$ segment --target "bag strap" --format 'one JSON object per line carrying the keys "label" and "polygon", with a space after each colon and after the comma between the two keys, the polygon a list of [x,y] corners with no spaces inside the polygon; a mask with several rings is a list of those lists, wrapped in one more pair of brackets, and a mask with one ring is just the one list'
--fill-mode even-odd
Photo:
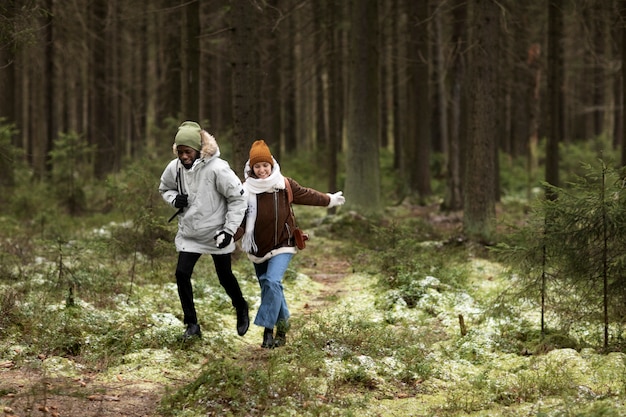
{"label": "bag strap", "polygon": [[294,224],[297,229],[298,227],[296,217],[294,212],[292,203],[293,201],[293,194],[292,189],[289,182],[287,178],[286,177],[284,178],[285,184],[285,188],[287,193],[289,206],[291,211],[292,216],[294,220]]}
{"label": "bag strap", "polygon": [[293,195],[291,187],[289,182],[287,178],[286,177],[284,178],[285,184],[285,185],[288,197],[288,201],[290,205],[293,201]]}

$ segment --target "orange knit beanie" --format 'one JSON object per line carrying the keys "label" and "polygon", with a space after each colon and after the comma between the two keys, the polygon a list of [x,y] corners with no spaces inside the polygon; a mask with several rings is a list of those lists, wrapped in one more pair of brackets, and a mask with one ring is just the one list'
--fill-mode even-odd
{"label": "orange knit beanie", "polygon": [[262,162],[266,162],[273,166],[273,160],[272,155],[269,148],[263,140],[257,140],[252,144],[249,155],[249,164],[251,168],[257,163]]}

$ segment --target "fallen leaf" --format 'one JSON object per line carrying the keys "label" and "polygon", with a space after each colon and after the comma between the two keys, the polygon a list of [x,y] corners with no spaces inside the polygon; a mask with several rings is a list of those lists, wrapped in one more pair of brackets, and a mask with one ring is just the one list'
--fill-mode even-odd
{"label": "fallen leaf", "polygon": [[120,401],[120,398],[115,396],[104,395],[103,398],[104,400],[109,401]]}
{"label": "fallen leaf", "polygon": [[120,401],[119,397],[107,395],[92,395],[87,397],[89,401]]}

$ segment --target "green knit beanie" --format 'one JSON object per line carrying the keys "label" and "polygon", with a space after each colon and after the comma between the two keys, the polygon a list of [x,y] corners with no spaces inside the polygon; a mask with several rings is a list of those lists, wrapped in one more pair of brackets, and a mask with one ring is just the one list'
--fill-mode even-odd
{"label": "green knit beanie", "polygon": [[199,124],[195,122],[191,121],[184,121],[179,127],[175,139],[176,146],[184,145],[192,148],[200,152],[201,146],[201,136],[200,134],[201,128]]}

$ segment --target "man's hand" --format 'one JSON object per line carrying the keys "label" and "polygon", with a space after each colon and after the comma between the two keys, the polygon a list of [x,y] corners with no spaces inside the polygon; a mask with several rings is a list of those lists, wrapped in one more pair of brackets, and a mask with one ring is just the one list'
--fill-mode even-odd
{"label": "man's hand", "polygon": [[232,235],[224,231],[221,231],[216,234],[214,238],[216,241],[217,247],[220,249],[227,247],[230,243],[232,239]]}
{"label": "man's hand", "polygon": [[183,208],[188,206],[188,196],[185,194],[178,194],[175,199],[173,204],[175,208]]}

